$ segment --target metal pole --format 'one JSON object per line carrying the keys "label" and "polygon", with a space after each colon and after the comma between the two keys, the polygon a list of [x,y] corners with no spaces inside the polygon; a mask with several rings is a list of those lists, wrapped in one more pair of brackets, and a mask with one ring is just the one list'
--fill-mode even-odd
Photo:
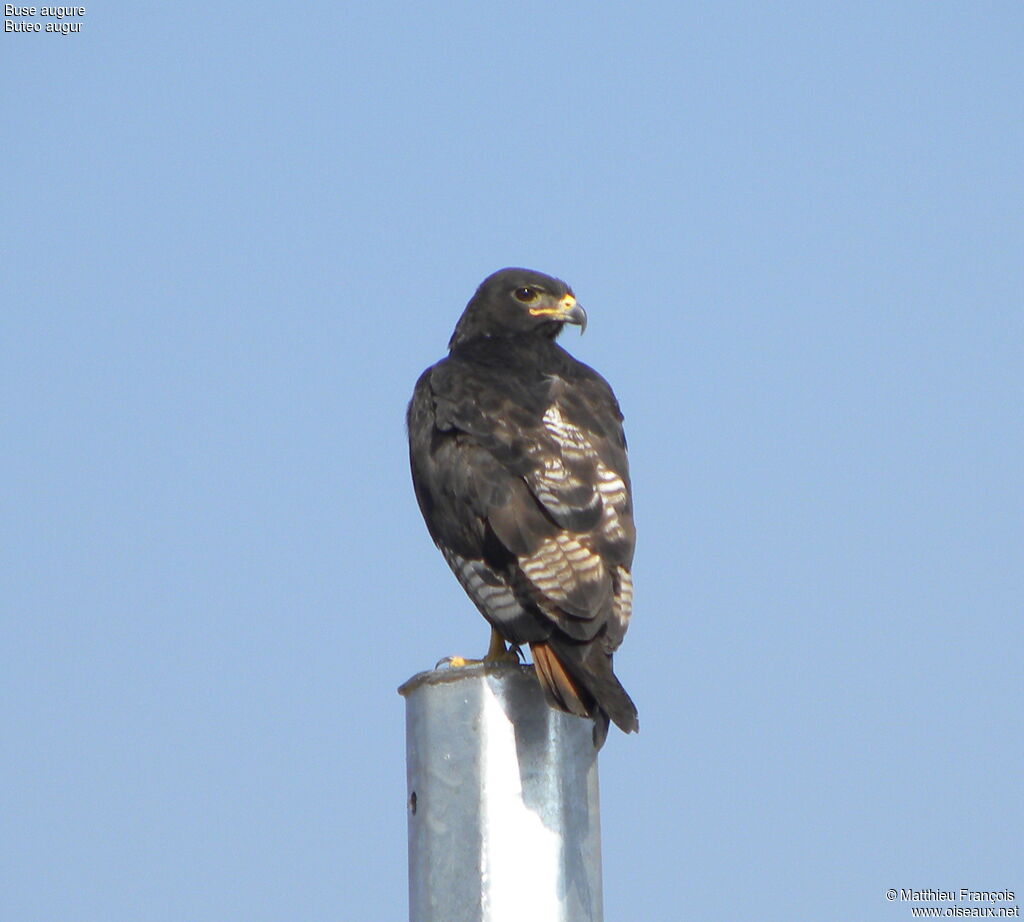
{"label": "metal pole", "polygon": [[490,663],[417,674],[398,690],[406,699],[410,922],[603,922],[597,757],[592,737],[593,722],[556,711],[547,704],[530,667]]}

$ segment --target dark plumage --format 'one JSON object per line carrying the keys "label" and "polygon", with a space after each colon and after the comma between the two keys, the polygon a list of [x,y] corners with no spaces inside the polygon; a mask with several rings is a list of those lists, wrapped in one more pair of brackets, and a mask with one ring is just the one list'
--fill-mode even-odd
{"label": "dark plumage", "polygon": [[530,644],[538,678],[551,704],[568,712],[597,719],[596,740],[604,738],[609,718],[626,732],[638,729],[637,709],[613,673],[612,656],[626,633],[632,606],[631,564],[635,538],[622,416],[611,388],[599,374],[573,358],[554,341],[566,322],[585,326],[586,316],[564,282],[527,269],[502,269],[482,282],[457,324],[449,344],[449,356],[425,371],[418,381],[408,411],[411,468],[416,495],[429,532],[467,593],[495,630],[512,645]]}

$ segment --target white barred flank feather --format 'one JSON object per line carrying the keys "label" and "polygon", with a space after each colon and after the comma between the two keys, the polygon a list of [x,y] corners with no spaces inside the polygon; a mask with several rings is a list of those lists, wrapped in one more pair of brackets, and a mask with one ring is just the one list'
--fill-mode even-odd
{"label": "white barred flank feather", "polygon": [[578,587],[580,582],[602,580],[605,575],[604,565],[600,557],[582,543],[579,537],[565,532],[561,532],[544,541],[530,557],[520,559],[519,565],[523,572],[538,589],[556,603]]}
{"label": "white barred flank feather", "polygon": [[522,607],[511,588],[497,577],[482,560],[472,560],[462,557],[449,549],[441,548],[443,555],[464,589],[480,610],[491,618],[497,621],[508,620],[522,613]]}

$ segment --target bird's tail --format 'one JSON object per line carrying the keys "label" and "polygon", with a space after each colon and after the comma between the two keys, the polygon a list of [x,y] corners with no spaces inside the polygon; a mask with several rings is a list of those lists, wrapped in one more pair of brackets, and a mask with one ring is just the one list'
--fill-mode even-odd
{"label": "bird's tail", "polygon": [[595,744],[601,746],[607,732],[609,717],[623,732],[636,732],[639,728],[637,708],[614,674],[612,667],[612,656],[601,648],[600,643],[581,644],[552,637],[545,641],[530,644],[537,676],[547,698],[555,707],[581,717],[595,718]]}

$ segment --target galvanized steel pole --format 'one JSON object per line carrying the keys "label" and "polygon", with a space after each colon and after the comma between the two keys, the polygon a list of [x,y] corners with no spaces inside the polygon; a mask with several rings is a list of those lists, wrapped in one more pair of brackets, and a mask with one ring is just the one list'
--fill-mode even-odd
{"label": "galvanized steel pole", "polygon": [[410,922],[602,922],[602,901],[597,753],[592,741],[592,722],[556,711],[547,704],[530,667],[488,663],[417,674],[398,690],[406,699]]}

